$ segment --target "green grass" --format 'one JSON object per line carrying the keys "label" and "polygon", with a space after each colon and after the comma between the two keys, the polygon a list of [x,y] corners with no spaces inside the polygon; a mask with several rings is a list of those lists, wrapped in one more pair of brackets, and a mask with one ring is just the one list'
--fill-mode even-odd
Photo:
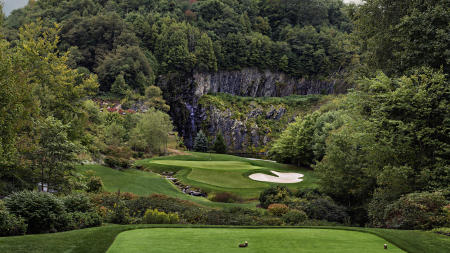
{"label": "green grass", "polygon": [[[209,228],[202,229],[162,228],[156,228],[154,229],[143,229],[130,231],[119,234],[107,253],[136,253],[141,252],[164,253],[168,252],[189,253],[193,252],[198,253],[208,253],[212,252],[223,253],[243,252],[243,249],[238,248],[238,244],[248,240],[249,246],[244,252],[263,253],[326,252],[343,253],[372,253],[385,252],[382,245],[387,242],[383,239],[372,234],[351,231],[327,229],[231,229]],[[395,253],[404,252],[393,245],[389,245],[389,252]]]}
{"label": "green grass", "polygon": [[[293,190],[301,188],[311,188],[316,187],[316,179],[311,170],[301,169],[291,166],[267,161],[251,160],[245,158],[228,155],[199,153],[193,153],[186,156],[161,157],[152,159],[141,160],[135,163],[156,172],[167,171],[177,172],[176,177],[184,183],[201,189],[209,193],[226,192],[232,193],[244,198],[253,199],[257,198],[261,191],[273,185],[284,185]],[[302,182],[293,184],[281,184],[262,182],[251,180],[248,176],[253,173],[264,173],[271,174],[269,170],[274,170],[282,172],[298,172],[305,175]]]}
{"label": "green grass", "polygon": [[85,172],[91,170],[102,179],[106,191],[111,192],[116,192],[119,190],[122,192],[130,192],[142,196],[146,196],[157,193],[158,194],[162,194],[179,199],[191,201],[204,206],[220,208],[230,206],[254,207],[257,203],[237,204],[212,202],[205,198],[199,197],[194,197],[183,193],[167,180],[158,174],[150,172],[146,172],[134,169],[123,170],[118,170],[98,165],[85,165],[77,167],[78,171]]}
{"label": "green grass", "polygon": [[[81,253],[105,253],[117,237],[122,232],[142,228],[148,228],[159,227],[172,228],[177,227],[185,229],[191,227],[196,228],[184,233],[185,238],[193,238],[197,234],[201,227],[212,228],[234,228],[238,229],[249,228],[260,230],[267,227],[243,227],[221,226],[166,225],[108,225],[101,227],[78,230],[60,233],[9,237],[0,237],[0,252],[5,253],[58,253],[62,252]],[[376,235],[386,240],[390,246],[394,244],[406,252],[413,253],[439,253],[450,252],[450,237],[429,232],[405,230],[396,230],[365,228],[343,227],[307,227],[308,230],[315,228],[320,235],[321,228],[328,230],[331,229],[357,231]],[[248,240],[252,247],[254,241],[240,236],[236,241]],[[292,228],[270,227],[282,230],[287,229],[292,230]],[[138,230],[138,233],[148,230]],[[297,228],[294,230],[301,230],[304,228]],[[193,240],[193,244],[198,242]],[[233,241],[233,246],[237,242]],[[325,251],[328,252],[336,252],[334,251]],[[212,244],[216,244],[215,240]],[[391,247],[387,252],[390,252]],[[242,251],[251,249],[249,248]]]}

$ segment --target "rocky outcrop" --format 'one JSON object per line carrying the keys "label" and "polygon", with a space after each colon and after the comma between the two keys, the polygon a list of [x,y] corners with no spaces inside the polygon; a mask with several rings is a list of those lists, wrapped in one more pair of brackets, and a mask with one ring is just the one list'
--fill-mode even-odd
{"label": "rocky outcrop", "polygon": [[221,130],[227,143],[235,150],[243,150],[251,146],[259,146],[266,145],[270,140],[268,133],[271,129],[263,129],[253,123],[255,118],[263,117],[268,120],[280,120],[286,112],[286,108],[272,108],[264,111],[259,108],[253,108],[246,114],[246,118],[237,119],[231,109],[225,110],[212,106],[199,106],[198,101],[204,94],[219,93],[226,93],[239,96],[252,97],[280,97],[292,95],[324,94],[343,93],[346,89],[344,82],[336,80],[309,80],[290,77],[282,73],[268,71],[261,71],[255,68],[248,68],[243,70],[229,71],[220,71],[213,73],[174,74],[158,77],[158,85],[164,92],[165,99],[171,107],[170,114],[174,121],[176,129],[183,137],[187,147],[192,147],[194,138],[199,128],[207,128],[209,133],[214,134]]}
{"label": "rocky outcrop", "polygon": [[221,71],[214,73],[195,73],[192,80],[196,83],[195,95],[199,97],[205,94],[212,93],[227,93],[240,96],[259,97],[280,97],[292,95],[323,94],[329,94],[345,92],[345,82],[336,80],[307,80],[300,78],[293,78],[288,76],[283,73],[279,73],[268,71],[261,71],[255,68],[249,68],[237,71]]}
{"label": "rocky outcrop", "polygon": [[[198,122],[200,122],[200,127],[205,130],[209,135],[213,136],[220,132],[223,133],[224,139],[230,152],[241,152],[245,153],[252,152],[266,152],[265,148],[271,139],[273,132],[271,121],[278,121],[283,118],[284,122],[287,122],[286,108],[279,106],[271,106],[268,110],[258,106],[256,107],[250,105],[247,112],[242,111],[238,112],[234,111],[232,107],[222,110],[212,105],[205,106],[199,104],[199,109]],[[245,113],[238,118],[236,113]],[[260,123],[264,119],[266,124]]]}

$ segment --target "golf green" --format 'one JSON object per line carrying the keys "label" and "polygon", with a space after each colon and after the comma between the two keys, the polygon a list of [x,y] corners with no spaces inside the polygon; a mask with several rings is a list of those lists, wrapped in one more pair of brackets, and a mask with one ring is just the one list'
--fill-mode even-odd
{"label": "golf green", "polygon": [[[258,197],[261,191],[273,185],[283,185],[293,190],[304,187],[314,188],[315,179],[312,171],[307,170],[273,162],[261,160],[254,160],[228,155],[211,154],[201,153],[191,153],[191,155],[182,156],[162,157],[154,159],[149,159],[136,162],[136,164],[144,166],[153,171],[171,171],[176,172],[175,177],[185,184],[199,188],[209,193],[229,192],[246,199],[254,199]],[[249,175],[255,173],[263,173],[272,175],[271,170],[282,172],[296,172],[304,174],[304,181],[298,183],[286,184],[256,181],[249,178]]]}
{"label": "golf green", "polygon": [[[319,253],[323,252],[344,253],[392,253],[405,252],[374,234],[351,231],[327,229],[241,229],[207,228],[156,228],[154,229],[141,229],[120,233],[107,252],[112,253],[135,253],[139,252],[160,253],[174,252],[181,253],[227,253],[242,252],[265,253]],[[248,248],[239,248],[238,244],[248,240]],[[388,243],[388,251],[384,250],[383,245]]]}

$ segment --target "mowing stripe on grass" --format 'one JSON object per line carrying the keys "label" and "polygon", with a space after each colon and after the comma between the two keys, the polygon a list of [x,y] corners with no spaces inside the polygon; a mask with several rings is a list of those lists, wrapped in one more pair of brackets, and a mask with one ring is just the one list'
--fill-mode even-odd
{"label": "mowing stripe on grass", "polygon": [[[387,241],[372,234],[353,231],[326,229],[245,229],[237,228],[231,229],[217,228],[190,229],[186,228],[156,228],[152,229],[141,229],[120,233],[109,249],[107,253],[116,253],[120,252],[131,253],[143,252],[156,253],[174,252],[181,253],[231,253],[238,252],[267,253],[319,253],[323,252],[346,253],[385,253],[383,246]],[[389,252],[393,253],[406,252],[389,243]],[[237,248],[238,244],[248,240],[249,246],[245,249]]]}

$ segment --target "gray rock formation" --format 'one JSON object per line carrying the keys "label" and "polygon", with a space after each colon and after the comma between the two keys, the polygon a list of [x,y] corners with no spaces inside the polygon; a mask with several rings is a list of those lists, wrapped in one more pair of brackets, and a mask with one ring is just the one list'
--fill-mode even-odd
{"label": "gray rock formation", "polygon": [[196,73],[192,76],[196,84],[195,95],[199,97],[205,94],[212,93],[227,93],[240,96],[261,97],[279,97],[292,95],[323,94],[329,94],[345,92],[345,83],[341,81],[335,80],[328,81],[299,79],[290,77],[282,73],[275,73],[267,70],[261,71],[255,68],[249,68],[237,71],[219,71],[215,73]]}
{"label": "gray rock formation", "polygon": [[199,98],[208,93],[227,93],[232,95],[252,97],[280,97],[292,95],[327,94],[344,93],[346,89],[345,82],[337,80],[307,80],[299,78],[293,78],[281,73],[259,70],[255,68],[247,68],[242,70],[230,71],[220,71],[213,73],[197,73],[183,76],[171,75],[159,77],[158,84],[163,90],[167,101],[171,107],[170,113],[174,121],[177,130],[184,138],[187,147],[192,147],[195,135],[200,126],[207,129],[210,134],[214,134],[220,131],[224,134],[225,141],[233,151],[244,150],[250,146],[258,147],[267,144],[270,140],[269,129],[264,129],[248,120],[263,117],[268,120],[280,120],[286,112],[286,108],[271,108],[265,111],[258,108],[252,108],[246,115],[247,119],[237,119],[229,109],[222,111],[213,106],[202,108],[198,103]]}

